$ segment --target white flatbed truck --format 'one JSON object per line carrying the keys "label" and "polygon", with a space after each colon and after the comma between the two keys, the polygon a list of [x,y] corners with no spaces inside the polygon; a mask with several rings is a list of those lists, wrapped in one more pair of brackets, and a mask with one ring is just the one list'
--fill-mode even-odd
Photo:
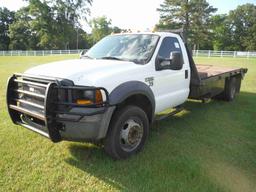
{"label": "white flatbed truck", "polygon": [[138,33],[118,34],[107,36],[95,45],[79,59],[55,62],[34,67],[21,74],[13,74],[8,81],[7,96],[7,104],[9,113],[13,123],[23,126],[44,136],[56,143],[63,140],[74,141],[102,141],[107,154],[116,159],[124,159],[141,150],[147,139],[151,124],[153,123],[157,114],[169,108],[176,108],[183,104],[189,98],[201,100],[217,97],[224,100],[232,101],[240,90],[241,81],[247,71],[243,68],[224,68],[207,65],[196,65],[187,47],[180,35],[166,32],[157,32],[155,33]]}

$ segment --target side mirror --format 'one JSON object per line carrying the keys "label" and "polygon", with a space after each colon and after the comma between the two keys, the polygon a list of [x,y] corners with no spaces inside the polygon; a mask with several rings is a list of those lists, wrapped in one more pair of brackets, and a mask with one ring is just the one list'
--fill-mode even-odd
{"label": "side mirror", "polygon": [[183,61],[182,56],[180,52],[175,51],[171,53],[171,58],[163,58],[158,56],[156,59],[156,69],[157,71],[169,69],[174,70],[181,70],[183,65]]}
{"label": "side mirror", "polygon": [[80,60],[86,52],[86,50],[84,50],[80,52]]}

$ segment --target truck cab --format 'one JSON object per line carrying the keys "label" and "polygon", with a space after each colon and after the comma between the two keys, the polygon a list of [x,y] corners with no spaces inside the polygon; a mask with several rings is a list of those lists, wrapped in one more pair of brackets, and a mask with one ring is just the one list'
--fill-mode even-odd
{"label": "truck cab", "polygon": [[213,66],[196,66],[186,45],[180,35],[167,32],[159,32],[157,33],[136,33],[118,34],[107,36],[82,55],[81,59],[61,61],[42,65],[29,69],[22,74],[15,74],[8,80],[7,97],[8,111],[13,122],[38,133],[56,142],[64,140],[79,141],[103,142],[105,151],[112,157],[116,159],[126,158],[140,151],[146,142],[150,128],[157,114],[169,108],[176,108],[184,103],[189,98],[202,100],[216,97],[232,101],[235,95],[240,90],[241,80],[248,69],[231,68],[225,69],[217,69]]}

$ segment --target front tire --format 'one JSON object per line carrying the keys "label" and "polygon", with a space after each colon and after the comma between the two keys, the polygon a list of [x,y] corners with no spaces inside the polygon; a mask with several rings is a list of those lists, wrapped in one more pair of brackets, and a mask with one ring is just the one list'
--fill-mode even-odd
{"label": "front tire", "polygon": [[114,115],[111,121],[109,129],[104,144],[104,148],[106,152],[110,156],[115,159],[125,159],[138,152],[142,149],[148,136],[149,130],[149,121],[147,116],[145,112],[140,107],[128,105],[123,108],[119,109]]}

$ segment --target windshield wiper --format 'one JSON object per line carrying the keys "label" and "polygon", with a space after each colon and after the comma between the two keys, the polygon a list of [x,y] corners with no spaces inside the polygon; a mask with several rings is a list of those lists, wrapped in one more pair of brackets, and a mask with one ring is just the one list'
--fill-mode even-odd
{"label": "windshield wiper", "polygon": [[108,56],[107,56],[105,57],[98,58],[101,59],[113,60],[117,60],[121,61],[124,60],[116,57]]}
{"label": "windshield wiper", "polygon": [[86,58],[93,59],[93,58],[87,55],[82,55],[81,58]]}
{"label": "windshield wiper", "polygon": [[133,59],[129,61],[136,63],[134,64],[146,64],[145,60],[137,59]]}
{"label": "windshield wiper", "polygon": [[115,57],[109,56],[104,57],[98,58],[101,59],[115,60],[122,61],[127,61],[132,62],[136,64],[144,64],[145,62],[140,61],[142,60],[134,59],[129,60],[127,59],[123,59]]}

